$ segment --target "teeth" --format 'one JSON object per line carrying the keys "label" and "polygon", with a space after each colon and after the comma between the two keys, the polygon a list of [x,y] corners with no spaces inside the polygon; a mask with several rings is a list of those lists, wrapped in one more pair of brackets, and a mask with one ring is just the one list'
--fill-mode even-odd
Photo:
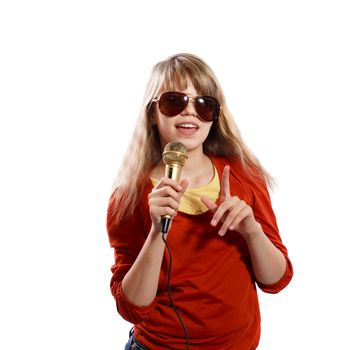
{"label": "teeth", "polygon": [[178,125],[177,126],[177,127],[186,128],[197,128],[197,126],[193,124],[180,124]]}

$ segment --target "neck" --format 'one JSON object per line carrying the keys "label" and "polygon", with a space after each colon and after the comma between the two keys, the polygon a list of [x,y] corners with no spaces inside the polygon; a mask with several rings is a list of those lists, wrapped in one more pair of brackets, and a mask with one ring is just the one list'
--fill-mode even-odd
{"label": "neck", "polygon": [[204,154],[202,147],[198,148],[188,152],[188,158],[181,172],[181,179],[187,179],[189,182],[188,188],[197,188],[205,185],[209,183],[213,179],[214,175],[214,171],[212,163],[209,157]]}
{"label": "neck", "polygon": [[188,158],[182,170],[181,174],[181,178],[185,178],[192,179],[190,178],[199,174],[203,173],[203,169],[206,165],[211,164],[209,157],[204,154],[202,148],[198,148],[196,149],[188,152]]}
{"label": "neck", "polygon": [[198,151],[189,152],[189,157],[182,170],[181,174],[181,178],[189,180],[188,188],[197,188],[205,185],[209,183],[213,179],[214,175],[214,170],[213,165],[210,158],[203,153],[202,148]]}

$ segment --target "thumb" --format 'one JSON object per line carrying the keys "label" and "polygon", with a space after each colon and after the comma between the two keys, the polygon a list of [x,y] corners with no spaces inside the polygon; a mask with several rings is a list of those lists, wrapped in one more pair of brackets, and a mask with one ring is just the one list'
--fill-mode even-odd
{"label": "thumb", "polygon": [[204,196],[200,198],[202,199],[201,200],[204,205],[208,207],[208,209],[212,212],[216,212],[216,210],[218,207],[214,201],[208,197]]}
{"label": "thumb", "polygon": [[182,188],[181,194],[182,192],[183,194],[186,190],[189,184],[189,181],[186,179],[184,179],[179,182],[181,183],[179,183]]}

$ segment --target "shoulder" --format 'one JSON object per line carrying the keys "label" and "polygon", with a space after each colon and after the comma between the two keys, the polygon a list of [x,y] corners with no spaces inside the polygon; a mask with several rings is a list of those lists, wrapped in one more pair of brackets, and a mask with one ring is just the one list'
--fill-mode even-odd
{"label": "shoulder", "polygon": [[214,164],[218,170],[218,171],[222,172],[225,166],[229,164],[230,168],[235,170],[241,173],[243,173],[243,165],[241,161],[238,157],[234,158],[216,157],[211,157],[211,159]]}

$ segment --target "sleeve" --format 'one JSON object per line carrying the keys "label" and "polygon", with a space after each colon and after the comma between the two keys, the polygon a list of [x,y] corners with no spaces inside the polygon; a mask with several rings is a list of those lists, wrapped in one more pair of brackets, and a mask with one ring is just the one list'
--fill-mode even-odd
{"label": "sleeve", "polygon": [[286,269],[284,274],[279,281],[273,284],[266,285],[256,280],[257,284],[261,290],[267,293],[278,293],[288,285],[292,278],[293,274],[293,268],[289,258],[287,249],[282,242],[279,232],[275,215],[273,210],[269,193],[265,181],[261,179],[254,179],[251,184],[253,199],[252,207],[256,221],[260,223],[265,234],[270,240],[283,254],[286,260]]}
{"label": "sleeve", "polygon": [[131,303],[127,298],[122,289],[122,280],[132,266],[144,244],[145,238],[143,221],[141,217],[141,211],[138,207],[134,213],[125,220],[117,224],[115,221],[115,212],[112,195],[110,200],[107,215],[107,231],[111,247],[114,249],[115,264],[111,267],[112,275],[110,286],[111,292],[115,299],[118,312],[126,321],[136,324],[140,323],[145,320],[156,306],[156,297],[149,306],[138,306]]}

